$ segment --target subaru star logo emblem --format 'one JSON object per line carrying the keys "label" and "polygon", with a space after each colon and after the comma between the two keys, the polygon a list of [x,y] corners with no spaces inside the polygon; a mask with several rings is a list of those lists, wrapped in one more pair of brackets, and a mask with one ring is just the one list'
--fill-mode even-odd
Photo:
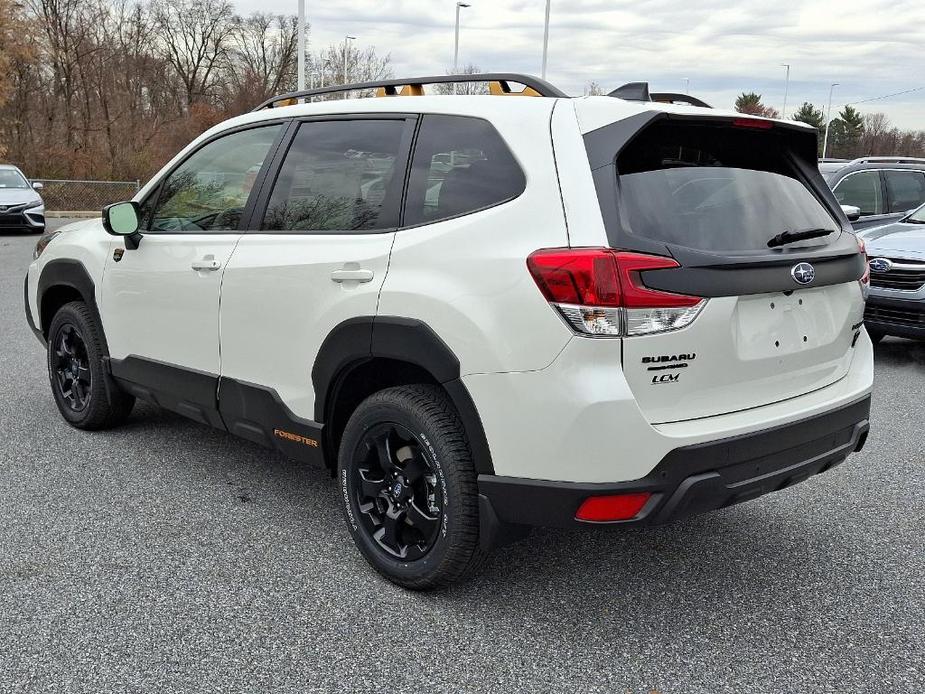
{"label": "subaru star logo emblem", "polygon": [[888,272],[893,268],[893,263],[891,260],[884,258],[874,258],[869,263],[870,268],[873,272],[882,273]]}
{"label": "subaru star logo emblem", "polygon": [[798,284],[805,285],[812,283],[815,277],[815,271],[813,266],[808,263],[799,263],[792,268],[791,275]]}

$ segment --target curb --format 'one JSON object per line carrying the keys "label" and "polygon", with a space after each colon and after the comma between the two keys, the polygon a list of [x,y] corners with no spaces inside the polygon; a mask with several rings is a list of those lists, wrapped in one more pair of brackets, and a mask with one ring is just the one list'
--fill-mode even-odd
{"label": "curb", "polygon": [[45,218],[79,218],[84,219],[101,217],[101,211],[45,211]]}

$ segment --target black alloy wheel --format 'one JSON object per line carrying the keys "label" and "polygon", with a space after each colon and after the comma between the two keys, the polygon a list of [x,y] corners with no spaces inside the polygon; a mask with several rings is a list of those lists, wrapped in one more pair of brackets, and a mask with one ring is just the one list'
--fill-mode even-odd
{"label": "black alloy wheel", "polygon": [[361,522],[369,535],[380,548],[395,558],[405,561],[414,561],[426,555],[433,547],[438,537],[444,501],[435,470],[422,444],[409,429],[399,424],[389,422],[374,426],[364,434],[354,452],[354,470],[357,477],[354,489]]}
{"label": "black alloy wheel", "polygon": [[75,413],[83,412],[89,404],[92,390],[92,378],[87,348],[82,335],[78,328],[72,324],[66,323],[58,328],[53,339],[55,384],[62,401]]}
{"label": "black alloy wheel", "polygon": [[134,404],[135,398],[120,389],[103,366],[108,353],[107,346],[99,320],[94,311],[81,301],[73,301],[58,309],[51,320],[47,333],[47,366],[50,385],[55,402],[61,415],[70,425],[82,430],[98,430],[115,426],[127,418]]}
{"label": "black alloy wheel", "polygon": [[345,521],[358,550],[376,571],[397,584],[416,591],[446,586],[472,575],[487,556],[480,543],[479,501],[475,467],[462,422],[443,388],[434,384],[415,384],[391,387],[370,395],[356,408],[346,424],[339,445],[337,473]]}

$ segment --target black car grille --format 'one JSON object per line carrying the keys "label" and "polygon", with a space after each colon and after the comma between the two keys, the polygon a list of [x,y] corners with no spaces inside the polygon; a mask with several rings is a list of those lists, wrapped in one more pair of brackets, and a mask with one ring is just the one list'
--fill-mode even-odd
{"label": "black car grille", "polygon": [[865,311],[865,320],[876,323],[884,323],[925,329],[925,303],[918,306],[913,304],[908,308],[892,306],[884,306],[868,304]]}
{"label": "black car grille", "polygon": [[913,263],[907,260],[891,259],[893,263],[916,266],[911,269],[902,269],[894,268],[887,272],[883,273],[871,271],[871,285],[880,288],[916,291],[925,285],[925,263],[921,264]]}
{"label": "black car grille", "polygon": [[27,224],[25,216],[21,213],[17,214],[7,214],[0,211],[0,228],[5,227],[21,227]]}

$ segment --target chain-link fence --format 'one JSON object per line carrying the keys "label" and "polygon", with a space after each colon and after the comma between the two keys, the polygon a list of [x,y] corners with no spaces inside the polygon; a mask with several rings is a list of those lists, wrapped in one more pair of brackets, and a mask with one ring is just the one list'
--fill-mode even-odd
{"label": "chain-link fence", "polygon": [[110,181],[33,179],[33,182],[42,182],[43,188],[39,191],[45,202],[46,210],[54,212],[61,211],[98,211],[103,207],[112,203],[127,200],[133,197],[140,187],[140,181]]}

